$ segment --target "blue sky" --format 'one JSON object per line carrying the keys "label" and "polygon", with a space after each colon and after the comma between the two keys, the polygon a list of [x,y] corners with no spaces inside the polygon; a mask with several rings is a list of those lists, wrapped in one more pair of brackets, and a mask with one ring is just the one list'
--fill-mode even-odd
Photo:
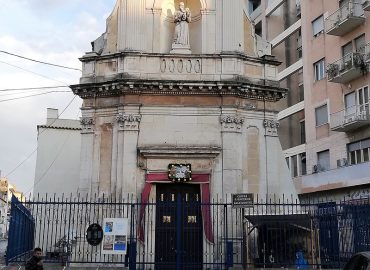
{"label": "blue sky", "polygon": [[[22,55],[27,57],[72,67],[82,68],[78,58],[91,49],[90,43],[105,31],[105,20],[113,9],[116,0],[0,0],[0,50]],[[1,175],[5,176],[23,192],[29,192],[34,180],[36,156],[35,154],[21,166],[10,175],[8,174],[37,147],[37,125],[46,123],[46,108],[57,108],[61,112],[74,96],[71,92],[63,93],[55,93],[41,96],[9,101],[4,100],[37,93],[33,92],[18,92],[0,92],[0,165]],[[80,76],[79,72],[51,67],[27,61],[0,53],[0,89],[77,84]],[[81,100],[77,97],[61,118],[78,119]],[[29,70],[27,71],[14,67],[16,66]],[[41,74],[42,76],[36,75],[28,71]]]}

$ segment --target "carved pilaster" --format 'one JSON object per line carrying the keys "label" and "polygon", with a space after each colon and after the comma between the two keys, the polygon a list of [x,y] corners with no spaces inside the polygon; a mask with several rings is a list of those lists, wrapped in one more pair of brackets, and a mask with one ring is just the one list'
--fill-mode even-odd
{"label": "carved pilaster", "polygon": [[138,131],[139,129],[139,125],[142,117],[141,116],[141,115],[119,113],[116,117],[116,121],[118,122],[118,126],[120,131],[127,131],[125,130]]}
{"label": "carved pilaster", "polygon": [[90,133],[94,131],[93,126],[94,128],[95,122],[94,118],[90,117],[82,117],[80,121],[82,128],[82,133]]}
{"label": "carved pilaster", "polygon": [[278,136],[278,132],[277,129],[279,128],[280,124],[278,121],[265,119],[263,123],[264,126],[266,130],[266,135],[268,136],[272,136],[276,137]]}
{"label": "carved pilaster", "polygon": [[225,132],[240,132],[242,131],[242,127],[243,125],[245,120],[244,117],[237,115],[221,115],[220,120],[222,127],[222,131]]}

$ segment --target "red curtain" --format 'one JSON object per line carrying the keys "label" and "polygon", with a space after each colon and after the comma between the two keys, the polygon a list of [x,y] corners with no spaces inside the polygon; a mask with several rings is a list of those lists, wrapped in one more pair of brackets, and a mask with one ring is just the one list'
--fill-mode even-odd
{"label": "red curtain", "polygon": [[[204,233],[208,242],[214,244],[214,238],[212,224],[210,204],[209,174],[192,174],[192,181],[187,184],[200,184],[201,190],[201,198],[202,206],[201,206],[203,225]],[[145,228],[144,224],[145,208],[148,203],[151,190],[152,184],[159,183],[172,183],[168,178],[168,173],[149,173],[146,177],[146,182],[142,193],[141,200],[141,206],[139,215],[138,232],[138,237],[139,241],[144,242],[145,238]]]}
{"label": "red curtain", "polygon": [[139,241],[144,242],[145,236],[145,227],[144,223],[145,223],[144,217],[146,205],[148,204],[150,194],[152,185],[151,183],[146,182],[141,196],[141,204],[139,216],[138,231],[138,237]]}

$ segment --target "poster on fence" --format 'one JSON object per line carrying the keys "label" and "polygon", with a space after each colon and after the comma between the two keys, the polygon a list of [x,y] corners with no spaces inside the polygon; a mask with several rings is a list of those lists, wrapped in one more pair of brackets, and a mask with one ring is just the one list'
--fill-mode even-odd
{"label": "poster on fence", "polygon": [[117,255],[122,254],[126,254],[127,250],[128,230],[128,218],[105,218],[103,224],[103,235],[104,233],[102,244],[102,254],[115,254]]}

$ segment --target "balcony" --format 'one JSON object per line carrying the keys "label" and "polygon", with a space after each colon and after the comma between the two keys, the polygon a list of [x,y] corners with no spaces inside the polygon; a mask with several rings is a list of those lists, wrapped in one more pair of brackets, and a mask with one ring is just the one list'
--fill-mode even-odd
{"label": "balcony", "polygon": [[363,0],[363,1],[362,5],[364,10],[366,11],[370,11],[370,1],[368,0]]}
{"label": "balcony", "polygon": [[356,28],[365,22],[364,11],[361,3],[355,1],[351,1],[343,6],[325,19],[325,30],[327,34],[332,35],[338,36],[342,36]]}
{"label": "balcony", "polygon": [[338,83],[346,83],[357,78],[361,77],[366,71],[366,65],[364,61],[364,53],[352,52],[343,57],[342,59],[335,61],[337,62],[332,63],[327,66],[327,76],[329,82]]}
{"label": "balcony", "polygon": [[311,174],[303,176],[297,179],[298,183],[295,183],[299,190],[297,190],[299,194],[307,194],[315,192],[331,190],[335,189],[365,185],[370,182],[370,162],[365,162],[367,163],[363,163],[341,167],[318,173]]}
{"label": "balcony", "polygon": [[341,111],[331,114],[330,119],[330,124],[331,130],[341,132],[346,132],[355,130],[359,128],[370,124],[370,117],[369,104],[365,104],[363,105],[357,105],[353,106]]}

